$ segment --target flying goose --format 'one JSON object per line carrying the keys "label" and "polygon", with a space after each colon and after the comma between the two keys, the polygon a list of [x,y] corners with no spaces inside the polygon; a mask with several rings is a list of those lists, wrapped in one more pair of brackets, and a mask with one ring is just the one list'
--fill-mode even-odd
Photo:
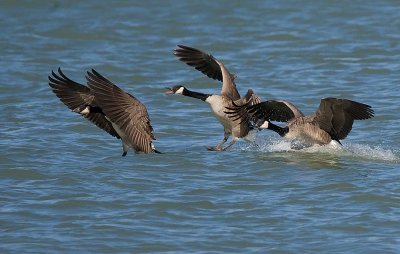
{"label": "flying goose", "polygon": [[148,153],[160,153],[155,148],[152,141],[155,139],[146,107],[140,101],[130,94],[125,92],[117,86],[94,70],[88,71],[86,77],[88,86],[80,84],[70,79],[58,67],[58,75],[53,70],[50,77],[48,75],[49,85],[58,98],[72,111],[80,114],[100,128],[115,137],[122,140],[123,154],[121,155],[125,157],[130,147],[137,153],[141,152]]}
{"label": "flying goose", "polygon": [[[273,130],[283,137],[290,140],[299,141],[302,145],[309,146],[316,144],[321,145],[329,144],[333,140],[337,141],[340,145],[340,140],[344,139],[350,133],[354,120],[361,120],[368,119],[374,116],[374,112],[371,106],[350,100],[333,98],[325,98],[321,100],[318,110],[313,115],[306,116],[290,102],[283,100],[271,100],[265,101],[253,106],[249,105],[235,105],[230,108],[231,112],[227,112],[233,119],[240,118],[246,114],[254,117],[264,122],[258,128]],[[272,121],[284,122],[288,123],[285,127],[281,127],[270,122]]]}
{"label": "flying goose", "polygon": [[[191,66],[200,71],[209,77],[216,80],[222,81],[221,95],[212,94],[208,94],[192,91],[181,85],[177,85],[168,89],[165,94],[179,94],[195,98],[207,102],[210,106],[214,114],[224,128],[224,137],[222,141],[214,147],[207,147],[208,150],[220,151],[225,150],[230,147],[240,138],[245,138],[252,128],[248,120],[243,121],[239,119],[237,120],[232,120],[225,112],[227,107],[232,106],[234,101],[236,105],[248,104],[251,105],[261,102],[259,98],[250,88],[245,96],[241,98],[234,82],[235,76],[229,72],[222,62],[219,61],[211,55],[194,48],[182,45],[178,45],[174,52],[175,55],[183,62]],[[227,146],[223,147],[224,145],[232,134],[232,140]]]}

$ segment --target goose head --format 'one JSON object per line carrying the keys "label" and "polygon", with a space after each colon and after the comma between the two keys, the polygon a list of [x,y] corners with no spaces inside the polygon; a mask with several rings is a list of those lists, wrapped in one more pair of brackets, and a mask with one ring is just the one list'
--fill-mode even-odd
{"label": "goose head", "polygon": [[187,89],[184,86],[180,85],[176,85],[170,88],[166,87],[167,91],[166,90],[165,94],[183,94],[185,89]]}

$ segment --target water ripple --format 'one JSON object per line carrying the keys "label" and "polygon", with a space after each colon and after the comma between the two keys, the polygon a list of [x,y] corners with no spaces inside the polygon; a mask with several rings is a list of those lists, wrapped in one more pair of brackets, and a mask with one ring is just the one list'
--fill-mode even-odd
{"label": "water ripple", "polygon": [[[148,252],[195,253],[326,253],[397,253],[399,246],[399,177],[398,92],[400,57],[400,7],[396,1],[354,2],[323,1],[311,4],[305,2],[265,1],[245,2],[237,1],[179,2],[174,0],[150,2],[104,1],[50,1],[44,2],[3,0],[0,9],[0,26],[3,36],[0,42],[0,102],[2,106],[0,126],[0,253],[143,253]],[[180,62],[172,55],[176,44],[186,44],[203,49],[223,61],[230,71],[238,75],[236,82],[241,95],[251,88],[263,99],[289,99],[307,114],[315,112],[321,98],[331,96],[352,99],[372,105],[376,113],[374,118],[356,123],[342,147],[312,147],[295,152],[273,132],[263,131],[255,136],[257,146],[240,141],[228,152],[212,153],[204,147],[217,144],[223,137],[223,130],[205,103],[180,96],[163,95],[165,87],[180,84],[205,93],[219,93],[221,85]],[[122,159],[121,143],[66,108],[49,89],[46,77],[60,66],[74,80],[85,84],[84,72],[94,68],[147,105],[157,139],[155,144],[164,154],[156,155],[130,154]]]}

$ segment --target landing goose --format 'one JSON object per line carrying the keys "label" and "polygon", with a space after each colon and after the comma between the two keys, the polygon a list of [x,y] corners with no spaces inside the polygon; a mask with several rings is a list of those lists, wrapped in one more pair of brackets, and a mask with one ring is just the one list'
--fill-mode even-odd
{"label": "landing goose", "polygon": [[[220,143],[213,147],[210,146],[206,149],[217,151],[225,150],[230,147],[240,138],[245,138],[253,128],[248,120],[232,120],[225,112],[227,107],[232,106],[234,101],[236,105],[242,105],[244,104],[253,105],[260,102],[259,98],[250,88],[245,96],[241,98],[234,82],[235,76],[228,71],[224,64],[209,54],[194,48],[182,45],[178,45],[173,54],[178,57],[183,62],[191,66],[200,71],[209,77],[216,80],[222,81],[221,95],[212,94],[208,94],[192,91],[181,85],[177,85],[168,89],[165,94],[179,94],[202,100],[206,102],[210,105],[212,111],[224,128],[224,138]],[[224,145],[232,134],[232,140],[227,146],[223,147]]]}
{"label": "landing goose", "polygon": [[88,86],[83,85],[70,79],[58,67],[58,75],[53,70],[50,77],[48,75],[49,85],[58,98],[72,111],[80,114],[106,132],[122,141],[123,152],[122,156],[126,156],[129,148],[132,148],[137,153],[141,152],[148,153],[159,153],[155,148],[152,141],[156,139],[153,134],[153,129],[150,123],[150,119],[146,108],[140,101],[130,94],[125,92],[117,86],[94,70],[88,71],[86,77]]}
{"label": "landing goose", "polygon": [[[371,118],[375,115],[371,106],[350,100],[346,99],[329,98],[325,98],[321,100],[318,110],[314,114],[306,116],[290,102],[282,100],[270,100],[262,102],[256,105],[235,105],[230,108],[231,112],[227,112],[231,118],[235,119],[247,114],[265,122],[258,126],[262,129],[269,129],[275,131],[281,136],[290,140],[298,141],[305,146],[310,146],[315,144],[324,145],[329,144],[332,140],[336,141],[340,144],[340,140],[345,139],[351,130],[354,120],[362,120]],[[272,123],[271,121],[286,122],[287,124],[284,128]]]}

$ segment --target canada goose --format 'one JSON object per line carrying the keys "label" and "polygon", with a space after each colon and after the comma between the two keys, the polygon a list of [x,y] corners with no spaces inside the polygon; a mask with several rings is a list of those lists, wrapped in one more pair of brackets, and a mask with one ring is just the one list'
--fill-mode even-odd
{"label": "canada goose", "polygon": [[[341,144],[340,140],[345,139],[351,130],[354,120],[363,120],[373,117],[374,112],[371,106],[350,100],[333,98],[325,98],[321,100],[318,110],[313,115],[306,116],[290,102],[282,100],[271,100],[265,101],[253,106],[249,105],[234,105],[228,113],[233,119],[237,118],[246,113],[251,116],[264,121],[258,128],[272,130],[276,132],[281,136],[290,140],[299,141],[302,145],[309,146],[316,144],[321,145],[327,144],[334,140]],[[269,121],[288,122],[285,127],[277,126]]]}
{"label": "canada goose", "polygon": [[149,153],[159,153],[154,147],[152,140],[155,140],[152,128],[146,107],[140,101],[130,94],[125,92],[93,69],[87,72],[86,78],[88,87],[71,80],[58,67],[58,75],[53,70],[50,77],[48,75],[49,85],[58,98],[72,111],[80,114],[100,128],[117,138],[122,140],[123,153],[122,156],[126,156],[128,149],[132,148],[136,153],[140,152]]}
{"label": "canada goose", "polygon": [[[222,141],[214,147],[207,147],[208,150],[220,151],[225,150],[233,145],[239,138],[243,138],[247,136],[252,127],[248,121],[237,120],[233,121],[224,111],[226,111],[226,107],[232,106],[233,100],[237,106],[247,103],[251,105],[261,102],[259,98],[250,88],[245,96],[241,99],[234,82],[235,76],[229,72],[227,68],[219,61],[211,55],[194,48],[182,45],[178,45],[174,52],[174,53],[180,60],[202,72],[210,78],[222,81],[221,95],[209,94],[205,94],[192,91],[183,86],[179,85],[169,88],[166,94],[179,94],[199,99],[208,103],[211,107],[212,111],[224,128],[224,137]],[[232,141],[225,147],[222,146],[232,134]]]}

